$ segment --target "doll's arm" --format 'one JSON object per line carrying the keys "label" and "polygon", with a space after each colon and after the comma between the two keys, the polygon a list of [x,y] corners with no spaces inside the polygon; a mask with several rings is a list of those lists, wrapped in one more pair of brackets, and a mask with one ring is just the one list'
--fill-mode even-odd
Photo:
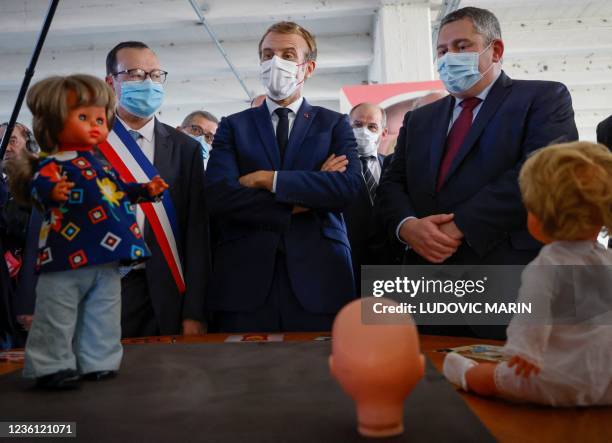
{"label": "doll's arm", "polygon": [[42,165],[36,173],[31,183],[31,189],[32,197],[44,207],[58,207],[69,199],[70,190],[74,187],[74,182],[69,182],[66,176],[62,175],[61,166],[53,160],[49,160]]}
{"label": "doll's arm", "polygon": [[551,305],[556,289],[557,270],[555,266],[549,265],[538,265],[530,264],[524,270],[521,276],[521,286],[517,302],[530,304],[533,314],[515,314],[508,327],[507,332],[508,339],[504,349],[504,353],[514,359],[517,366],[517,375],[532,366],[537,367],[541,366],[543,356],[547,350],[553,325]]}
{"label": "doll's arm", "polygon": [[132,204],[136,204],[146,202],[156,202],[161,200],[163,193],[168,187],[165,181],[159,176],[155,176],[149,183],[127,183],[119,179],[122,190],[127,194],[128,198]]}

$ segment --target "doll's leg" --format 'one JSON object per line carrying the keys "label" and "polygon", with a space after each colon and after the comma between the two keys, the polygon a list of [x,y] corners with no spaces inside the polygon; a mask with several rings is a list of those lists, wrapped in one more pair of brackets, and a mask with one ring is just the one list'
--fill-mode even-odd
{"label": "doll's leg", "polygon": [[77,313],[79,302],[79,282],[74,270],[64,272],[44,273],[39,276],[36,290],[37,296],[34,319],[27,340],[25,354],[24,376],[29,378],[40,377],[68,369],[76,370],[76,360],[72,348],[72,344],[77,318]]}
{"label": "doll's leg", "polygon": [[486,396],[497,395],[497,390],[495,386],[495,364],[487,363],[478,363],[457,353],[450,353],[445,358],[443,366],[443,372],[446,378],[453,383],[460,386],[466,391],[470,390],[480,395]]}
{"label": "doll's leg", "polygon": [[468,369],[465,375],[468,390],[472,391],[482,396],[498,396],[499,394],[495,384],[495,371],[498,364],[490,363],[480,363]]}
{"label": "doll's leg", "polygon": [[75,349],[77,355],[79,370],[82,374],[87,374],[102,371],[115,371],[119,368],[123,352],[122,346],[120,342],[121,334],[121,286],[117,263],[95,266],[90,269],[96,272],[92,285],[82,301],[80,316],[76,334]]}

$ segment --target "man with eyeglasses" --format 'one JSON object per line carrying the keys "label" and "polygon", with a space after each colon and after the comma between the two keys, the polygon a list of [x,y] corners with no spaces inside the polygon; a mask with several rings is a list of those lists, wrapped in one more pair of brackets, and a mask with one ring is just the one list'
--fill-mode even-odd
{"label": "man with eyeglasses", "polygon": [[136,207],[138,224],[152,253],[152,257],[145,263],[132,268],[122,280],[122,337],[131,337],[178,334],[195,335],[204,333],[204,300],[209,261],[208,228],[203,189],[204,170],[200,145],[187,135],[157,120],[154,115],[161,107],[164,97],[164,83],[168,73],[162,69],[155,53],[145,43],[130,41],[119,43],[108,53],[106,61],[106,81],[115,91],[118,101],[116,116],[125,127],[146,156],[169,186],[169,193],[175,210],[178,233],[176,240],[186,287],[185,293],[181,297],[159,244],[139,206]]}
{"label": "man with eyeglasses", "polygon": [[200,143],[204,160],[204,169],[206,169],[215,133],[217,129],[219,121],[214,115],[209,112],[201,110],[197,110],[192,112],[186,116],[181,125],[182,126],[176,127]]}

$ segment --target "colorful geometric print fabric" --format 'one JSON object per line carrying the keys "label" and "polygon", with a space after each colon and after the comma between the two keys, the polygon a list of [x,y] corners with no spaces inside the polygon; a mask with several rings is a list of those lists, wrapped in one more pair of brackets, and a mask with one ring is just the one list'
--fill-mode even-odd
{"label": "colorful geometric print fabric", "polygon": [[[43,206],[45,213],[39,239],[39,253],[37,267],[42,273],[72,269],[118,261],[125,263],[130,263],[142,260],[151,255],[136,221],[134,204],[157,200],[150,197],[144,184],[123,182],[108,165],[103,165],[88,151],[64,151],[42,159],[32,181],[32,196]],[[62,176],[75,183],[66,202],[59,203],[51,200],[50,195],[52,189]]]}

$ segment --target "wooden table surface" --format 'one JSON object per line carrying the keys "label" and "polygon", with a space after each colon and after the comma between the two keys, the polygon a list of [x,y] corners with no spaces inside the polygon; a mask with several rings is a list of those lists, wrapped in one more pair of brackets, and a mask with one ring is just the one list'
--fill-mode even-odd
{"label": "wooden table surface", "polygon": [[[530,442],[539,443],[554,442],[558,443],[569,442],[612,442],[612,407],[590,408],[552,408],[513,404],[502,400],[482,398],[472,394],[459,392],[466,403],[500,442]],[[436,368],[441,371],[444,353],[436,350],[478,343],[491,344],[502,344],[498,341],[456,337],[428,336],[421,335],[420,339],[422,352],[430,358]],[[223,343],[229,334],[209,334],[202,336],[191,337],[173,336],[123,340],[124,344],[133,345],[145,344],[154,345],[166,345],[176,343]],[[329,333],[285,333],[283,341],[308,341]],[[0,375],[21,369],[22,363],[0,362]]]}

